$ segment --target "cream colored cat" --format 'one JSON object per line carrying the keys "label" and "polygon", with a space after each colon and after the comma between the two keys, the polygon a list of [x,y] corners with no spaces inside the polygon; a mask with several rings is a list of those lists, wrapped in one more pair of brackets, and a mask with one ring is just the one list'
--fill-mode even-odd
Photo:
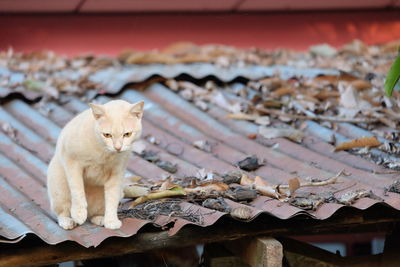
{"label": "cream colored cat", "polygon": [[57,142],[55,155],[49,164],[47,182],[48,192],[52,211],[57,215],[59,225],[65,229],[72,229],[78,224],[83,224],[89,218],[92,223],[112,229],[117,229],[121,227],[121,222],[117,216],[117,209],[122,196],[122,181],[133,142],[139,138],[142,129],[141,122],[144,102],[132,104],[122,100],[115,100],[102,105],[89,104],[91,108],[84,111],[71,120],[62,130]]}

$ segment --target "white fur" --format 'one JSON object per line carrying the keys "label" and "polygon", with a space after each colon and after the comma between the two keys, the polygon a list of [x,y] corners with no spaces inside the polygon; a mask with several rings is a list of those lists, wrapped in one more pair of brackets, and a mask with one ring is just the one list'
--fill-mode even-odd
{"label": "white fur", "polygon": [[[90,104],[91,109],[86,110],[75,117],[63,128],[57,142],[55,155],[50,162],[48,170],[47,181],[48,192],[52,211],[57,215],[59,225],[65,229],[71,229],[84,223],[89,216],[92,223],[112,229],[117,229],[121,227],[121,222],[116,215],[119,202],[122,198],[122,179],[126,169],[127,161],[132,149],[132,143],[140,137],[142,127],[141,122],[143,110],[143,102],[132,104],[122,100],[115,100],[102,105]],[[104,134],[112,135],[105,138]]]}

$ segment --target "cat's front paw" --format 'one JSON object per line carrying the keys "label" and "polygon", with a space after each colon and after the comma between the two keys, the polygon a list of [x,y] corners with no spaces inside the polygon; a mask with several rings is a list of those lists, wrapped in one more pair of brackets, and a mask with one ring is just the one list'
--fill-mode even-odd
{"label": "cat's front paw", "polygon": [[72,206],[71,209],[71,216],[73,220],[73,221],[79,225],[81,225],[86,221],[87,217],[87,208],[83,206]]}
{"label": "cat's front paw", "polygon": [[71,218],[67,217],[58,217],[58,222],[59,226],[66,230],[70,230],[74,228],[76,225],[75,223]]}
{"label": "cat's front paw", "polygon": [[122,226],[122,222],[118,219],[117,218],[115,219],[106,219],[105,217],[104,222],[104,227],[110,229],[118,229]]}

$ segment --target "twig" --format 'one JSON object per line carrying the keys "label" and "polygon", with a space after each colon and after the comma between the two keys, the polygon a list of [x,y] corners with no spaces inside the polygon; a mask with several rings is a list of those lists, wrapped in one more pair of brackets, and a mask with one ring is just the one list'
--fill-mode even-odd
{"label": "twig", "polygon": [[[300,187],[307,187],[320,186],[324,186],[329,184],[333,184],[336,183],[338,177],[342,175],[344,172],[344,170],[342,170],[334,176],[328,179],[323,181],[313,182],[308,182],[300,183]],[[279,185],[279,188],[282,189],[289,189],[289,185],[285,185],[287,184],[283,185]]]}

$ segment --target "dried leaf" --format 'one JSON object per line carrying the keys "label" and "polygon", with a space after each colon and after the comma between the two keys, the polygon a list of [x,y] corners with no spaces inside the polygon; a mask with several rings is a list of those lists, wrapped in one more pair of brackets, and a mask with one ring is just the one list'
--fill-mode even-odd
{"label": "dried leaf", "polygon": [[170,177],[166,179],[161,185],[158,191],[170,190],[171,189],[177,187],[178,187],[180,186],[171,182],[171,178]]}
{"label": "dried leaf", "polygon": [[140,181],[141,179],[142,181],[142,177],[140,176],[129,176],[131,177],[126,177],[125,179],[131,182],[135,183]]}
{"label": "dried leaf", "polygon": [[250,114],[240,113],[236,113],[234,114],[230,114],[226,117],[230,119],[243,120],[247,120],[252,121],[256,120],[259,116]]}
{"label": "dried leaf", "polygon": [[372,88],[372,84],[369,82],[364,80],[358,79],[360,80],[356,80],[351,82],[351,86],[359,91],[361,91]]}
{"label": "dried leaf", "polygon": [[234,218],[244,220],[248,220],[252,218],[252,209],[249,207],[243,206],[239,206],[241,207],[237,207],[231,210],[230,215]]}
{"label": "dried leaf", "polygon": [[168,161],[167,161],[160,160],[156,162],[156,165],[162,169],[172,174],[177,172],[177,164],[174,164]]}
{"label": "dried leaf", "polygon": [[271,124],[270,117],[268,116],[259,116],[261,117],[257,117],[254,122],[259,125],[261,125],[266,126]]}
{"label": "dried leaf", "polygon": [[256,176],[254,179],[254,185],[257,186],[269,186],[267,182],[259,176]]}
{"label": "dried leaf", "polygon": [[137,154],[141,154],[145,151],[146,147],[146,143],[142,140],[137,140],[139,141],[135,141],[132,145],[132,151]]}
{"label": "dried leaf", "polygon": [[354,139],[350,141],[342,143],[335,147],[334,151],[348,150],[353,148],[364,147],[373,147],[381,145],[381,144],[374,135],[370,137],[363,137],[358,139]]}
{"label": "dried leaf", "polygon": [[240,184],[241,179],[243,175],[241,172],[236,171],[233,171],[226,173],[222,175],[223,181],[226,184],[231,184],[233,183]]}
{"label": "dried leaf", "polygon": [[229,189],[229,187],[227,184],[220,182],[209,182],[202,184],[193,188],[184,188],[185,191],[189,193],[205,193],[214,191],[219,192],[225,191]]}
{"label": "dried leaf", "polygon": [[124,186],[123,190],[125,199],[126,198],[136,198],[147,195],[150,191],[150,190],[148,187],[135,185],[127,185],[129,186]]}
{"label": "dried leaf", "polygon": [[280,97],[286,95],[291,95],[295,93],[295,90],[291,87],[282,87],[277,89],[273,92],[273,96],[278,97]]}
{"label": "dried leaf", "polygon": [[293,141],[300,143],[304,137],[304,133],[300,131],[292,128],[276,128],[260,126],[259,128],[259,132],[258,133],[265,138],[270,139],[274,138],[285,137]]}
{"label": "dried leaf", "polygon": [[231,208],[229,206],[222,197],[220,197],[216,199],[209,198],[204,201],[203,200],[202,206],[211,209],[216,210],[222,212],[230,212]]}
{"label": "dried leaf", "polygon": [[291,179],[288,182],[290,195],[294,195],[293,194],[298,188],[300,188],[300,182],[298,178],[296,177]]}
{"label": "dried leaf", "polygon": [[337,50],[333,47],[327,44],[319,44],[321,45],[317,45],[311,46],[309,50],[311,54],[318,55],[316,56],[332,57],[336,55],[337,54]]}
{"label": "dried leaf", "polygon": [[193,141],[193,146],[203,151],[211,153],[210,152],[212,151],[212,147],[210,143],[206,140],[198,140],[194,142]]}
{"label": "dried leaf", "polygon": [[253,140],[257,138],[257,134],[255,133],[251,133],[253,134],[248,134],[247,137],[248,139],[252,139]]}
{"label": "dried leaf", "polygon": [[240,181],[240,185],[244,186],[248,186],[253,185],[254,181],[251,179],[245,174],[243,174]]}
{"label": "dried leaf", "polygon": [[180,196],[184,196],[186,195],[186,191],[181,187],[176,187],[169,190],[168,190],[157,192],[150,193],[144,196],[142,196],[138,198],[131,204],[130,208],[132,208],[142,203],[146,202],[150,200],[160,199],[164,198]]}
{"label": "dried leaf", "polygon": [[12,140],[17,141],[17,136],[18,132],[10,123],[6,122],[0,122],[0,127],[2,131],[12,139]]}
{"label": "dried leaf", "polygon": [[259,163],[259,161],[257,157],[251,156],[250,157],[246,157],[246,158],[238,162],[237,163],[237,164],[239,167],[240,168],[247,171],[253,171],[266,164],[263,162]]}

